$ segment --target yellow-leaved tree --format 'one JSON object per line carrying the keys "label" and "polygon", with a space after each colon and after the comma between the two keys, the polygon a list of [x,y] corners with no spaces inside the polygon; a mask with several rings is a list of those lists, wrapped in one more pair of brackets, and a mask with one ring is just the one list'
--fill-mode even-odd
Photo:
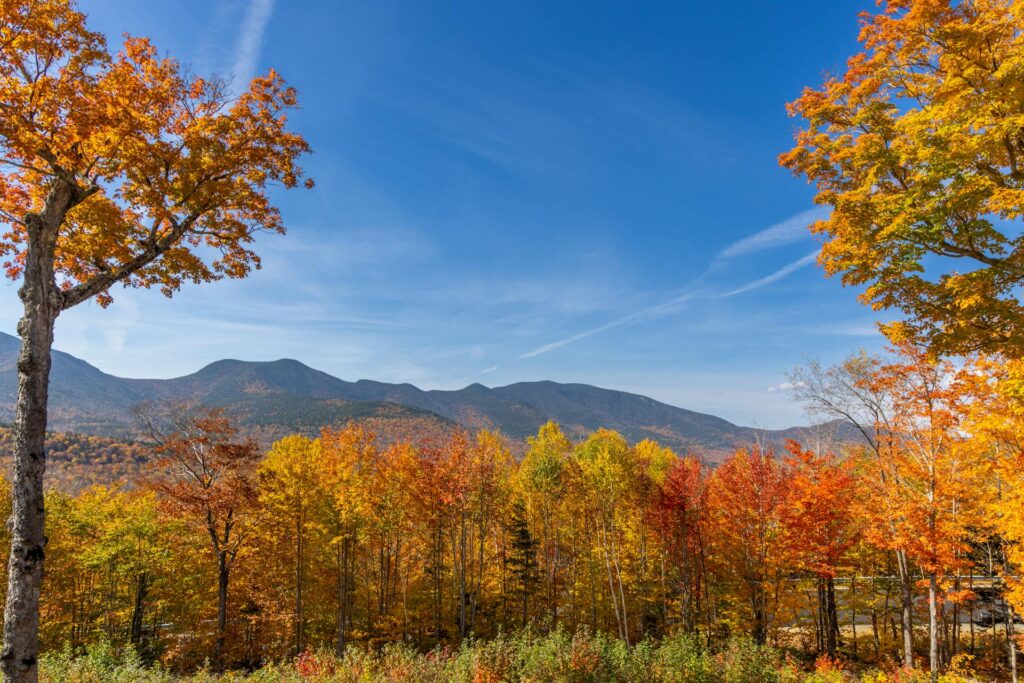
{"label": "yellow-leaved tree", "polygon": [[819,260],[830,275],[840,274],[845,284],[867,286],[861,298],[877,309],[898,309],[907,317],[884,328],[896,343],[910,338],[927,343],[931,351],[960,353],[979,350],[1019,357],[1024,353],[1024,310],[1018,294],[1024,279],[1024,241],[1020,223],[1024,210],[1024,3],[1019,0],[886,0],[879,14],[863,16],[860,38],[864,50],[850,58],[844,74],[828,78],[819,89],[808,88],[790,107],[790,114],[805,119],[794,148],[780,157],[780,163],[817,186],[816,202],[833,208],[829,217],[812,225],[812,231],[827,238]]}
{"label": "yellow-leaved tree", "polygon": [[126,38],[118,52],[111,51],[102,35],[90,30],[72,0],[11,0],[0,3],[0,220],[4,228],[0,243],[8,276],[23,281],[19,293],[25,309],[17,330],[22,342],[15,427],[16,436],[11,549],[1,668],[8,681],[35,681],[38,640],[38,603],[45,544],[42,482],[51,348],[55,321],[61,312],[92,298],[107,306],[112,286],[157,287],[169,296],[185,282],[205,282],[227,277],[243,277],[260,262],[251,245],[259,232],[283,232],[282,218],[266,195],[270,186],[296,187],[303,175],[296,159],[310,150],[305,140],[288,129],[286,112],[296,106],[296,93],[274,72],[253,80],[240,96],[232,97],[224,82],[189,76],[175,60],[158,56],[156,48],[145,38]]}
{"label": "yellow-leaved tree", "polygon": [[324,492],[320,480],[323,474],[321,467],[323,460],[320,441],[294,433],[274,443],[259,466],[260,504],[265,517],[268,534],[267,543],[276,543],[283,547],[285,553],[293,555],[293,611],[292,618],[295,655],[301,653],[305,646],[304,583],[308,572],[310,537],[315,530],[317,513],[323,505]]}

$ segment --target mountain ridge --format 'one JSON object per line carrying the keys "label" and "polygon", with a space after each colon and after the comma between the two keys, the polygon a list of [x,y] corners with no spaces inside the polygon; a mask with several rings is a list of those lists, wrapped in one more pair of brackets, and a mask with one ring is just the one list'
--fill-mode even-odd
{"label": "mountain ridge", "polygon": [[[759,440],[780,446],[788,438],[802,439],[814,428],[796,427],[780,430],[764,430],[740,426],[716,416],[670,405],[638,394],[577,383],[561,383],[545,380],[490,387],[475,383],[458,390],[424,390],[408,383],[393,384],[365,379],[348,382],[289,357],[273,361],[217,360],[185,376],[165,379],[122,378],[104,372],[71,354],[54,350],[51,374],[51,429],[112,437],[130,435],[134,428],[133,407],[142,402],[190,401],[225,407],[239,416],[242,423],[265,439],[273,439],[291,431],[317,432],[319,428],[356,419],[386,420],[393,424],[419,422],[426,431],[444,431],[457,427],[495,429],[520,441],[549,419],[557,421],[570,436],[577,437],[601,427],[618,430],[633,442],[651,437],[678,450],[714,456]],[[11,419],[17,392],[16,360],[20,342],[14,337],[0,332],[0,418]]]}

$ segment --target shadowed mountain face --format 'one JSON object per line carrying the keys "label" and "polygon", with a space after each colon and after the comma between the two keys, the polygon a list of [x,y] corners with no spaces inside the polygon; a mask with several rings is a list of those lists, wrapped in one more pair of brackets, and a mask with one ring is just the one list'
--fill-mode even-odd
{"label": "shadowed mountain face", "polygon": [[[348,382],[289,359],[267,362],[219,360],[188,376],[170,379],[126,379],[109,375],[70,354],[54,351],[50,393],[50,429],[121,437],[134,431],[132,407],[143,402],[197,401],[207,405],[226,407],[263,440],[271,439],[292,431],[314,433],[324,426],[339,425],[351,419],[370,419],[404,425],[400,431],[447,431],[457,426],[496,429],[517,440],[533,434],[549,418],[558,422],[575,438],[600,427],[618,430],[634,442],[648,437],[681,451],[691,451],[711,458],[759,440],[779,447],[786,439],[807,437],[807,429],[761,430],[738,426],[717,417],[667,405],[643,396],[581,384],[561,384],[548,381],[519,383],[492,389],[476,383],[456,391],[422,390],[410,384],[390,384],[366,380]],[[15,337],[0,333],[0,419],[11,420],[17,391],[16,361],[20,342]]]}

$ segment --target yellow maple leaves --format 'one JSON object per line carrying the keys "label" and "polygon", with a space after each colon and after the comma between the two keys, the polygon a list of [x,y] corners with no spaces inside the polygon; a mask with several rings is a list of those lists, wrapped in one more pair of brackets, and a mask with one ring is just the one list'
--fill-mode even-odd
{"label": "yellow maple leaves", "polygon": [[877,15],[864,15],[860,37],[864,50],[850,59],[844,74],[829,78],[819,89],[807,89],[788,109],[806,121],[793,149],[779,157],[781,164],[816,185],[818,203],[832,206],[832,215],[811,227],[826,238],[820,259],[828,274],[841,275],[845,284],[867,286],[862,299],[876,308],[897,308],[908,319],[885,329],[895,341],[912,338],[924,341],[937,352],[996,351],[1012,355],[1024,354],[1024,310],[1015,294],[1024,278],[1024,244],[1012,222],[1021,218],[1024,206],[1024,33],[1021,29],[1024,4],[1018,0],[982,0],[955,4],[944,0],[890,0]]}

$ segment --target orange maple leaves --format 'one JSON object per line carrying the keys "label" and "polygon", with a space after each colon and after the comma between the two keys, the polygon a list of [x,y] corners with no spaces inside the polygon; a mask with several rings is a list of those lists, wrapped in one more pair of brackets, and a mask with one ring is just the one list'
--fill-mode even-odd
{"label": "orange maple leaves", "polygon": [[191,76],[175,60],[161,56],[146,38],[126,38],[120,51],[111,55],[102,36],[87,29],[84,16],[65,0],[21,0],[4,3],[0,24],[0,215],[10,227],[0,244],[9,277],[20,276],[25,242],[25,216],[43,210],[52,183],[60,181],[75,187],[80,201],[63,216],[56,246],[55,269],[64,292],[65,309],[96,295],[106,305],[112,284],[159,288],[169,296],[186,281],[201,282],[227,277],[243,277],[261,262],[251,247],[256,232],[284,232],[281,216],[266,194],[271,185],[295,187],[304,177],[297,158],[311,150],[304,139],[288,129],[287,112],[297,106],[296,93],[275,71],[254,80],[234,99],[224,82]]}

